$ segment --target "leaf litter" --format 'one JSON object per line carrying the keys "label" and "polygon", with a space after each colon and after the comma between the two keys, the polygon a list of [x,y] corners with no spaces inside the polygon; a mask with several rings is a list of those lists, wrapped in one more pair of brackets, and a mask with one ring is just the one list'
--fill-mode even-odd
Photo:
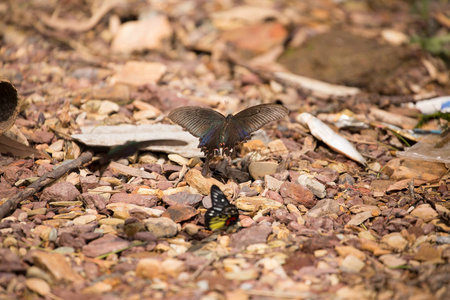
{"label": "leaf litter", "polygon": [[[428,51],[431,38],[424,35],[423,24],[434,24],[441,36],[448,33],[448,3],[434,3],[425,23],[406,1],[375,3],[347,1],[338,4],[325,1],[240,3],[233,1],[216,5],[194,1],[174,1],[149,5],[140,1],[96,3],[73,1],[64,5],[18,0],[0,5],[3,62],[0,77],[18,90],[19,106],[4,118],[8,129],[15,119],[15,128],[3,134],[24,146],[3,150],[0,159],[0,294],[4,299],[31,298],[67,299],[84,297],[142,299],[259,299],[410,298],[445,299],[449,297],[450,221],[450,177],[446,154],[448,118],[444,105],[434,118],[424,118],[422,133],[412,127],[421,120],[416,105],[403,105],[450,94],[445,48]],[[263,103],[281,103],[289,109],[289,117],[264,126],[251,140],[236,147],[236,157],[212,157],[209,177],[201,176],[202,158],[197,139],[165,118],[176,107],[197,106],[213,108],[226,115]],[[215,184],[239,211],[239,224],[211,231],[205,227],[204,215],[211,206],[210,189]],[[297,120],[301,112],[317,116],[329,130],[338,133],[358,156],[354,162],[336,142],[318,141]],[[419,161],[398,153],[428,135],[442,132],[440,150],[420,152]],[[107,168],[100,172],[90,164],[94,157],[105,157]],[[136,151],[105,154],[109,149],[126,144]],[[406,43],[411,36],[420,37],[423,50]],[[350,126],[342,126],[338,116],[350,112]],[[1,95],[0,104],[10,105],[8,96]],[[131,142],[151,143],[150,147],[138,147]]]}

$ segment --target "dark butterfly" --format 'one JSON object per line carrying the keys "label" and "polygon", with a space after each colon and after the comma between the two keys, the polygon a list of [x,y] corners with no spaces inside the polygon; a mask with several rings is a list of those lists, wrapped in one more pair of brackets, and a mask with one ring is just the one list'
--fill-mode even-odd
{"label": "dark butterfly", "polygon": [[211,189],[211,193],[212,207],[208,209],[205,215],[205,226],[211,230],[214,230],[225,226],[229,226],[233,225],[237,223],[239,218],[239,213],[237,209],[234,205],[230,204],[226,197],[218,186],[212,184]]}
{"label": "dark butterfly", "polygon": [[99,176],[99,181],[109,165],[111,161],[117,160],[121,158],[125,158],[131,156],[137,152],[141,149],[149,146],[155,143],[155,141],[139,141],[141,142],[133,141],[129,141],[124,144],[112,148],[104,155],[99,159],[91,162],[88,166],[95,171],[99,171],[100,175]]}
{"label": "dark butterfly", "polygon": [[274,104],[262,104],[245,109],[234,115],[230,114],[226,117],[220,113],[214,110],[206,108],[189,106],[177,108],[169,113],[168,117],[174,122],[186,129],[193,135],[200,138],[200,142],[198,146],[205,153],[206,159],[202,172],[205,176],[208,171],[210,158],[213,157],[216,151],[223,150],[224,154],[229,155],[238,143],[250,139],[250,134],[270,122],[275,121],[284,117],[288,114],[288,109],[282,105]]}

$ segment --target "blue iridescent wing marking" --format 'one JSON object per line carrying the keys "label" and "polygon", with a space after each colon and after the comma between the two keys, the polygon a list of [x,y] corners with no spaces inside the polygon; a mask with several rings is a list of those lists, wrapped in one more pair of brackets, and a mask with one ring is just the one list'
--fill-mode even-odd
{"label": "blue iridescent wing marking", "polygon": [[168,116],[171,120],[184,128],[193,135],[200,138],[200,142],[198,147],[202,149],[206,156],[214,156],[214,150],[219,148],[220,133],[224,125],[226,118],[221,114],[211,109],[198,107],[188,106],[184,107],[178,108],[170,112]]}
{"label": "blue iridescent wing marking", "polygon": [[250,107],[242,111],[231,117],[227,130],[230,134],[225,143],[230,149],[233,149],[237,143],[250,139],[251,133],[257,130],[266,124],[284,117],[288,114],[288,109],[281,105],[273,104],[262,104],[256,106]]}

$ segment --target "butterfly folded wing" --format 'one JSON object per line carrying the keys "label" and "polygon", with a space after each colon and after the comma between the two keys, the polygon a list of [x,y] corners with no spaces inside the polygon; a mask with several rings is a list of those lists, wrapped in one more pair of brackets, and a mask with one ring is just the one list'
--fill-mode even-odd
{"label": "butterfly folded wing", "polygon": [[224,194],[218,186],[212,184],[210,194],[211,195],[212,207],[225,207],[230,204],[228,200]]}
{"label": "butterfly folded wing", "polygon": [[220,189],[220,188],[214,185],[211,188],[211,193],[212,207],[208,209],[205,215],[205,224],[208,229],[214,230],[225,226],[229,226],[233,225],[237,223],[239,218],[239,213],[237,209],[234,205],[230,204],[226,197]]}
{"label": "butterfly folded wing", "polygon": [[208,217],[208,215],[205,215],[205,226],[211,230],[215,230],[223,227],[228,226],[227,223],[229,216],[222,214],[213,214],[212,216]]}

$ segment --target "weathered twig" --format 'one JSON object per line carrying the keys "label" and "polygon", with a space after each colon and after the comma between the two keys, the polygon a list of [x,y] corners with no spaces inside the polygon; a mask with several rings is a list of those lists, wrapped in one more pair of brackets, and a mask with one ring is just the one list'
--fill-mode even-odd
{"label": "weathered twig", "polygon": [[254,296],[258,297],[259,296],[264,298],[283,299],[315,299],[319,298],[319,296],[307,291],[282,291],[264,290],[254,289],[251,289],[247,290],[243,290],[244,293],[250,296]]}
{"label": "weathered twig", "polygon": [[88,162],[92,160],[93,154],[89,151],[83,153],[76,159],[68,163],[62,165],[56,168],[52,171],[45,174],[26,188],[10,198],[4,204],[0,206],[0,220],[10,214],[18,205],[22,201],[31,196],[37,192],[42,188],[47,185],[60,178],[69,171],[75,169]]}
{"label": "weathered twig", "polygon": [[182,168],[179,174],[179,178],[174,182],[174,187],[178,187],[176,186],[181,182],[188,170],[186,165],[184,163],[182,167]]}
{"label": "weathered twig", "polygon": [[102,6],[88,19],[83,21],[78,21],[68,20],[46,15],[42,13],[38,14],[39,19],[47,26],[53,29],[61,31],[85,32],[94,28],[103,17],[111,10],[118,6],[123,4],[124,2],[120,0],[116,0],[114,1],[108,1],[104,2]]}
{"label": "weathered twig", "polygon": [[239,252],[236,251],[233,251],[233,252],[221,255],[214,254],[213,257],[210,257],[207,262],[206,262],[195,271],[191,277],[194,280],[209,266],[215,261],[218,260],[235,255]]}
{"label": "weathered twig", "polygon": [[191,278],[194,280],[210,265],[219,257],[216,256],[212,256],[214,257],[209,258],[207,262],[206,262],[195,271]]}

